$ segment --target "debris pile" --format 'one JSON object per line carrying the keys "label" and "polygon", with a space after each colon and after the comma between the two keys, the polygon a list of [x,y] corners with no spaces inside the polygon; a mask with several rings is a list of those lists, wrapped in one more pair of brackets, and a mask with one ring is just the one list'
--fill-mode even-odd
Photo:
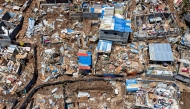
{"label": "debris pile", "polygon": [[[108,50],[106,54],[100,54],[101,52],[99,54],[98,61],[96,65],[96,74],[108,74],[125,75],[135,75],[138,73],[142,73],[147,62],[146,63],[147,53],[147,49],[146,43],[141,42],[137,43],[136,42],[134,43],[128,44],[125,46],[117,46],[112,47],[112,51],[109,51],[109,48],[104,49],[107,50]],[[101,44],[97,46],[100,47],[100,50],[102,45]],[[110,46],[108,44],[107,47],[111,47],[111,43]],[[98,43],[102,43],[104,42],[100,42]]]}
{"label": "debris pile", "polygon": [[178,84],[172,83],[167,83],[160,81],[156,81],[156,82],[149,80],[138,80],[135,79],[131,80],[126,80],[126,89],[128,93],[134,93],[135,101],[134,107],[154,108],[178,109],[179,109],[179,107],[178,102],[180,93],[179,90],[179,86],[176,85]]}
{"label": "debris pile", "polygon": [[[180,80],[186,85],[190,84],[190,72],[189,67],[190,63],[189,54],[190,40],[188,27],[190,27],[189,10],[189,1],[185,0],[104,0],[26,0],[2,0],[0,8],[0,84],[0,98],[5,98],[0,101],[0,107],[11,105],[10,108],[20,108],[12,106],[16,101],[9,101],[10,97],[19,98],[23,103],[21,107],[25,109],[30,100],[30,107],[37,108],[62,108],[67,108],[71,109],[78,108],[118,109],[145,108],[152,108],[179,109],[179,88],[185,88],[170,81]],[[139,76],[142,80],[137,79],[131,80],[126,78],[134,78]],[[34,94],[33,101],[31,99]]]}
{"label": "debris pile", "polygon": [[31,65],[28,65],[27,66],[28,61],[27,61],[29,58],[31,62],[32,60],[33,50],[30,46],[26,46],[29,44],[27,43],[20,42],[19,44],[23,45],[21,46],[14,45],[10,45],[7,47],[1,46],[0,53],[1,57],[0,58],[0,79],[1,83],[4,83],[0,86],[1,88],[1,93],[3,93],[5,95],[9,95],[9,94],[13,95],[19,90],[17,89],[23,87],[23,83],[24,85],[26,81],[27,83],[30,77],[31,78],[29,74],[33,73],[34,71],[34,70],[30,68],[28,69],[29,66],[31,67]]}
{"label": "debris pile", "polygon": [[[124,93],[124,89],[123,85],[119,82],[114,81],[106,82],[101,81],[97,82],[98,81],[94,81],[92,82],[80,82],[75,84],[74,83],[69,85],[66,89],[66,103],[67,108],[73,109],[77,107],[80,108],[104,108],[102,109],[108,108],[112,109],[113,108],[122,108],[122,101],[123,103],[122,97]],[[74,85],[75,87],[76,88],[70,87]],[[84,89],[89,88],[86,90]],[[100,89],[101,87],[101,91]],[[77,90],[78,88],[78,92]],[[99,84],[100,83],[102,84]],[[88,86],[89,85],[91,86]]]}

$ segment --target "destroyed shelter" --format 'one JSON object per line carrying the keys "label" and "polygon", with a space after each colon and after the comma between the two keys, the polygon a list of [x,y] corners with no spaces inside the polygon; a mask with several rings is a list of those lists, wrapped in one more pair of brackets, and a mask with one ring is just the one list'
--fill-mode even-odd
{"label": "destroyed shelter", "polygon": [[16,36],[22,28],[24,17],[21,15],[23,14],[17,13],[6,11],[8,12],[4,13],[1,19],[0,24],[0,43],[4,46],[6,46],[11,43],[12,40],[16,40]]}
{"label": "destroyed shelter", "polygon": [[[0,82],[5,83],[0,86],[2,89],[2,94],[5,95],[14,95],[18,89],[20,87],[24,87],[22,86],[24,82],[28,82],[30,79],[28,78],[31,78],[31,75],[28,75],[29,72],[32,73],[30,68],[30,71],[29,69],[25,71],[26,67],[25,67],[28,62],[27,60],[29,57],[27,56],[31,56],[31,47],[25,45],[21,46],[13,45],[10,44],[9,46],[5,47],[6,46],[1,46],[0,51],[1,58],[0,59]],[[32,61],[32,60],[33,59],[29,60]]]}
{"label": "destroyed shelter", "polygon": [[169,8],[168,2],[171,2],[168,0],[147,0],[143,1],[136,1],[136,7],[133,11],[133,14],[136,15],[140,15],[154,13],[171,13],[170,6]]}
{"label": "destroyed shelter", "polygon": [[99,40],[97,48],[97,58],[98,56],[97,62],[95,65],[95,71],[96,75],[112,75],[120,77],[120,76],[127,75],[134,75],[142,73],[145,69],[145,65],[147,64],[146,57],[147,59],[147,50],[146,43],[142,42],[134,43],[127,44],[126,46],[113,45],[112,42],[113,41]]}
{"label": "destroyed shelter", "polygon": [[82,2],[83,3],[77,5],[77,4],[70,5],[69,8],[70,13],[69,14],[69,18],[72,20],[99,20],[100,16],[101,18],[102,9],[102,5],[100,4],[94,3],[94,1],[86,1]]}
{"label": "destroyed shelter", "polygon": [[[172,82],[168,82],[151,80],[132,79],[131,79],[127,79],[126,82],[126,91],[127,95],[132,94],[134,95],[132,95],[134,98],[135,104],[131,107],[138,108],[154,109],[157,108],[174,109],[179,109],[179,98],[180,96],[179,87],[176,83]],[[127,100],[129,101],[125,101],[130,103],[131,101]]]}
{"label": "destroyed shelter", "polygon": [[179,35],[180,31],[180,30],[175,20],[174,13],[153,13],[155,14],[138,15],[135,16],[135,22],[134,20],[135,26],[135,32],[133,34],[134,36],[133,41],[149,39],[165,38],[170,37],[174,37]]}
{"label": "destroyed shelter", "polygon": [[[168,39],[179,34],[179,29],[176,23],[176,18],[169,8],[166,0],[156,0],[134,1],[116,2],[119,0],[94,0],[86,1],[78,0],[74,1],[66,0],[37,0],[37,7],[31,9],[33,13],[31,16],[27,16],[28,23],[25,34],[25,39],[38,44],[38,64],[39,68],[34,70],[39,70],[39,79],[35,75],[37,83],[43,86],[47,81],[47,85],[54,81],[65,81],[59,86],[51,86],[47,88],[42,88],[38,94],[36,94],[31,103],[30,107],[37,108],[63,108],[64,106],[69,109],[82,108],[88,109],[93,108],[104,109],[141,108],[152,109],[157,108],[174,109],[179,108],[178,104],[179,94],[179,88],[175,83],[152,80],[127,80],[125,85],[123,78],[113,78],[111,77],[140,76],[144,76],[173,80],[177,70],[176,57],[174,51],[177,44],[174,40],[171,45],[167,43],[156,43],[158,38]],[[28,48],[19,48],[20,54],[15,49],[10,56],[11,62],[7,63],[5,57],[0,57],[0,64],[10,71],[12,73],[16,73],[18,64],[22,64],[22,59],[28,56],[26,52]],[[3,92],[5,95],[16,89],[16,85],[20,85],[24,80],[21,82],[14,76],[11,78],[9,77],[2,80],[5,84],[13,84],[8,89],[5,87]],[[188,76],[189,70],[187,64],[182,64],[180,71]],[[129,43],[128,41],[131,34],[134,25],[134,42]],[[7,21],[13,21],[12,13],[6,13],[6,17]],[[130,8],[131,2],[136,8],[133,13]],[[133,14],[135,15],[135,25],[131,19]],[[156,39],[149,42],[145,39]],[[124,90],[131,95],[123,94]],[[97,83],[91,77],[97,78]],[[26,86],[27,89],[31,83],[34,79]],[[82,83],[79,82],[81,77],[83,78]],[[14,86],[14,81],[19,82]],[[129,102],[132,98],[136,101]],[[30,73],[22,73],[30,76]],[[181,64],[185,61],[180,60]],[[90,73],[94,72],[93,77]],[[88,81],[84,78],[90,78]],[[41,40],[41,44],[37,43]],[[102,78],[103,82],[99,82]],[[13,8],[18,10],[18,7]],[[60,88],[62,85],[64,89]],[[12,49],[12,47],[7,49]]]}
{"label": "destroyed shelter", "polygon": [[[102,8],[100,4],[94,4],[87,2],[83,2],[82,6],[83,10],[83,17],[86,21],[86,19],[91,20],[98,20],[101,16]],[[90,5],[91,4],[93,5]]]}
{"label": "destroyed shelter", "polygon": [[185,83],[186,84],[190,84],[190,75],[189,68],[190,60],[189,59],[190,55],[190,51],[185,49],[181,48],[180,52],[181,54],[179,59],[177,59],[177,63],[178,61],[180,63],[178,73],[179,74],[175,75],[175,79],[176,79]]}

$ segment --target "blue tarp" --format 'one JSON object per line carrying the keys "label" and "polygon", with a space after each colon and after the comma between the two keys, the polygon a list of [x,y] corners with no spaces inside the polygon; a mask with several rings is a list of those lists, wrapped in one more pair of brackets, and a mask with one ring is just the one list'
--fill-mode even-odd
{"label": "blue tarp", "polygon": [[97,51],[106,52],[111,52],[112,42],[112,41],[103,40],[99,40],[97,49],[99,50]]}
{"label": "blue tarp", "polygon": [[104,13],[105,12],[102,8],[101,18],[103,19]]}
{"label": "blue tarp", "polygon": [[75,31],[71,29],[67,29],[67,32],[70,33],[74,32]]}
{"label": "blue tarp", "polygon": [[82,64],[84,66],[88,66],[92,65],[92,56],[91,52],[87,52],[88,56],[81,56],[77,57],[79,58],[79,64]]}
{"label": "blue tarp", "polygon": [[91,13],[94,13],[94,10],[96,9],[92,8],[90,10]]}

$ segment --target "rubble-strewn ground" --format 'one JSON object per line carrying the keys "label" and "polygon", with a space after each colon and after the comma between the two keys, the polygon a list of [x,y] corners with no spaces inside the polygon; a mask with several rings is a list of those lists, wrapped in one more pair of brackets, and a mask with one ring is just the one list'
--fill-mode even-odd
{"label": "rubble-strewn ground", "polygon": [[[66,101],[70,99],[74,102],[75,106],[72,106],[72,109],[81,108],[87,108],[89,107],[93,109],[107,107],[112,109],[117,108],[121,108],[125,105],[122,103],[124,103],[123,99],[124,91],[123,83],[118,82],[114,81],[107,82],[99,81],[95,81],[91,82],[84,82],[72,83],[67,85],[65,91],[66,89]],[[77,98],[77,94],[81,92],[86,92],[90,94],[90,97],[88,101],[85,97],[78,98],[80,97]],[[115,89],[119,90],[118,91],[118,94],[115,94]]]}
{"label": "rubble-strewn ground", "polygon": [[[145,43],[141,42],[137,43],[129,44],[125,46],[113,46],[113,51],[111,51],[111,54],[107,55],[99,55],[98,60],[98,62],[96,66],[96,73],[98,74],[102,74],[106,73],[110,74],[125,75],[134,75],[139,72],[140,72],[144,70],[143,62],[146,66],[147,62],[146,60],[147,56],[147,53],[146,55],[147,50],[139,48],[141,47],[145,47]],[[136,48],[137,48],[139,47],[138,51],[133,51],[135,47]]]}
{"label": "rubble-strewn ground", "polygon": [[[17,35],[15,35],[18,47],[23,47],[22,43],[30,43],[32,46],[37,44],[37,59],[35,60],[33,48],[27,52],[27,58],[26,66],[23,67],[20,75],[13,73],[12,69],[9,71],[4,70],[3,60],[1,57],[0,86],[0,109],[5,107],[11,108],[13,104],[13,99],[18,99],[20,103],[16,108],[20,107],[35,88],[40,85],[47,84],[59,81],[87,79],[94,78],[103,78],[108,81],[82,81],[71,83],[47,86],[36,91],[27,107],[32,107],[32,109],[62,109],[67,106],[71,109],[133,109],[136,101],[136,105],[142,104],[148,106],[145,102],[146,94],[148,93],[149,102],[153,104],[162,104],[154,101],[164,98],[167,105],[171,103],[177,104],[171,100],[171,96],[166,96],[169,91],[175,90],[170,87],[159,86],[155,83],[151,84],[132,84],[132,88],[138,88],[137,93],[126,93],[127,85],[124,81],[139,77],[145,80],[159,80],[166,82],[161,76],[170,76],[174,79],[173,76],[180,74],[185,75],[185,78],[189,78],[189,68],[190,62],[188,56],[189,48],[185,48],[183,51],[187,52],[183,58],[181,51],[183,44],[182,36],[187,43],[189,41],[188,36],[184,36],[184,30],[180,31],[182,28],[187,29],[180,12],[174,6],[174,0],[149,0],[152,2],[157,2],[153,5],[148,0],[140,1],[136,0],[128,1],[119,4],[108,2],[100,1],[93,6],[94,1],[89,4],[81,4],[83,0],[73,0],[73,4],[57,4],[54,6],[44,6],[41,8],[37,8],[37,0],[33,0],[26,12],[21,12],[26,8],[25,0],[16,0],[12,3],[10,2],[6,3],[4,0],[0,0],[0,8],[4,10],[0,17],[7,12],[16,13],[17,17],[4,17],[5,24],[13,24],[20,28],[20,21],[18,16],[22,14],[24,18],[22,28]],[[117,35],[122,33],[122,28],[118,29],[119,33],[112,33],[106,40],[112,41],[111,49],[109,53],[100,51],[106,46],[99,47],[98,44],[101,38],[100,31],[118,28],[125,24],[129,27],[124,28],[132,31],[128,38],[128,43],[117,44],[113,39],[123,41],[121,37],[117,39]],[[173,62],[158,62],[150,59],[149,44],[155,44],[158,43],[166,43],[171,45],[171,51],[165,51],[172,53]],[[188,83],[182,82],[175,80],[178,85],[181,96],[179,103],[181,109],[189,109],[190,88]],[[101,11],[101,18],[94,18],[89,19],[79,15],[84,12],[94,11],[86,8],[87,6],[94,7],[98,7],[93,14],[97,14],[96,11]],[[21,63],[20,59],[12,59],[18,55],[23,55],[26,51],[20,50],[14,55],[14,52],[1,54],[6,60]],[[90,55],[86,52],[91,52],[90,57],[91,61],[90,65],[83,64],[79,58],[83,56]],[[0,35],[7,33],[12,32],[13,27],[9,25],[4,27],[0,26]],[[122,77],[122,82],[117,82],[112,80],[115,75]],[[31,83],[34,72],[39,74],[34,84]],[[71,20],[76,13],[76,18],[80,16],[84,20]],[[151,69],[153,73],[149,76],[145,74]],[[160,78],[153,78],[151,75],[157,75],[158,71]],[[32,84],[31,89],[26,91],[27,86]],[[10,50],[11,48],[5,47],[0,50]],[[148,37],[139,38],[145,34],[149,34]],[[33,22],[35,20],[34,27],[29,28]],[[112,8],[102,8],[107,5]],[[118,25],[113,27],[116,20]],[[159,16],[161,21],[155,19]],[[152,18],[154,23],[148,20]],[[140,35],[137,39],[135,35]],[[6,41],[0,41],[5,44]],[[163,53],[162,57],[167,55]],[[188,79],[180,78],[187,81]],[[167,13],[171,13],[168,17]],[[114,18],[117,16],[119,20]],[[159,53],[165,48],[163,47]],[[36,60],[38,65],[35,65]],[[123,22],[125,20],[130,22]],[[182,58],[187,60],[180,60]],[[123,24],[119,25],[122,21]],[[100,4],[100,6],[94,6]],[[19,11],[17,9],[19,5]],[[40,3],[45,3],[45,1]]]}
{"label": "rubble-strewn ground", "polygon": [[[64,103],[63,89],[62,85],[54,85],[56,86],[51,86],[40,89],[33,97],[33,103],[32,107],[35,108],[43,108],[47,109],[48,107],[48,109],[57,108],[63,109],[65,104]],[[54,90],[56,91],[52,93],[52,90]],[[30,105],[27,106],[30,107]]]}
{"label": "rubble-strewn ground", "polygon": [[27,1],[25,0],[14,0],[14,3],[19,4],[23,4]]}

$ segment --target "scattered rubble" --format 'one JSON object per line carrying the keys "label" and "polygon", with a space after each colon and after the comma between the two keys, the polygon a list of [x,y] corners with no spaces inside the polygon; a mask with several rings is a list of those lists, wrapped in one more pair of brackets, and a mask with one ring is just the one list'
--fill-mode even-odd
{"label": "scattered rubble", "polygon": [[[21,105],[25,107],[29,102],[23,102],[25,98],[27,100],[30,98],[30,108],[48,108],[59,109],[65,108],[72,109],[76,108],[121,109],[144,108],[157,108],[174,109],[187,108],[187,100],[182,95],[182,101],[180,101],[180,93],[183,93],[183,86],[177,85],[176,81],[184,84],[189,87],[190,85],[189,64],[190,66],[189,53],[190,41],[188,28],[190,27],[189,1],[185,0],[89,0],[10,0],[1,0],[0,11],[0,95],[2,99],[0,99],[0,107],[17,108]],[[101,79],[101,81],[90,81],[91,78]],[[131,78],[139,77],[142,79],[128,79]],[[19,100],[22,103],[18,104]],[[33,97],[32,93],[35,93]]]}
{"label": "scattered rubble", "polygon": [[[137,107],[152,108],[150,109],[154,108],[179,109],[179,98],[180,96],[179,87],[176,83],[168,82],[168,83],[161,81],[142,80],[131,79],[133,80],[126,80],[126,87],[127,93],[132,93],[134,96],[134,101],[132,101],[127,100],[126,102],[131,102],[131,104],[127,106],[132,107]],[[132,104],[134,102],[133,106]]]}

